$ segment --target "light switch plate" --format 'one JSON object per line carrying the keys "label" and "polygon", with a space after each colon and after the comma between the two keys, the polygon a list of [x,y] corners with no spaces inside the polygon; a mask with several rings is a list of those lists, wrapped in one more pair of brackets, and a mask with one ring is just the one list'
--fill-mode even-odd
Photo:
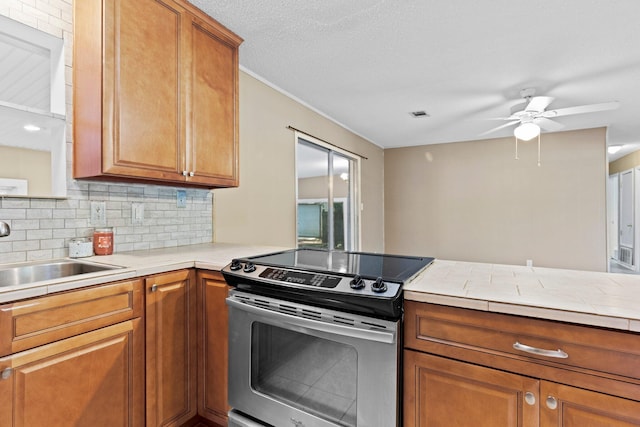
{"label": "light switch plate", "polygon": [[131,214],[132,218],[132,225],[143,225],[144,221],[144,204],[142,203],[137,203],[133,202],[131,206],[132,210]]}
{"label": "light switch plate", "polygon": [[95,227],[106,227],[106,202],[102,201],[91,201],[90,206],[90,226]]}
{"label": "light switch plate", "polygon": [[184,190],[177,190],[177,207],[180,208],[186,208],[186,191]]}

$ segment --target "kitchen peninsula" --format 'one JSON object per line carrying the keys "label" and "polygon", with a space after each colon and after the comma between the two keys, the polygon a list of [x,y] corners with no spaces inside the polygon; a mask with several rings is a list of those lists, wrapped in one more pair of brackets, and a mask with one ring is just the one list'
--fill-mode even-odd
{"label": "kitchen peninsula", "polygon": [[[530,267],[437,260],[405,287],[404,350],[404,427],[418,425],[441,413],[436,406],[463,403],[458,412],[469,417],[492,406],[490,421],[494,425],[551,425],[576,426],[597,416],[614,426],[640,422],[640,304],[636,297],[638,276]],[[89,257],[89,261],[117,265],[124,268],[12,288],[0,287],[0,298],[4,314],[3,325],[20,325],[20,310],[35,310],[27,306],[52,298],[74,298],[73,305],[98,301],[96,292],[112,302],[113,324],[95,323],[99,316],[88,320],[69,318],[65,306],[59,309],[64,323],[42,333],[54,339],[37,342],[39,334],[22,328],[23,338],[5,340],[16,347],[0,356],[0,371],[16,379],[26,365],[46,373],[38,352],[49,358],[61,353],[80,357],[84,353],[73,348],[104,348],[102,341],[125,343],[114,346],[124,357],[123,373],[146,372],[146,390],[153,385],[154,393],[145,392],[143,376],[132,376],[126,402],[120,402],[118,414],[131,420],[154,416],[157,420],[200,417],[215,423],[224,423],[225,396],[213,391],[226,388],[224,369],[206,363],[213,355],[225,360],[226,321],[217,315],[224,312],[227,288],[218,271],[234,258],[273,252],[283,248],[215,243]],[[167,396],[166,385],[191,384],[185,410],[155,404]],[[185,372],[174,371],[172,378],[162,378],[155,364],[169,355],[184,357]],[[163,336],[168,332],[180,349],[176,354]],[[12,396],[11,381],[0,381],[1,390]],[[4,405],[21,405],[19,394]],[[216,379],[208,385],[188,378]],[[25,420],[38,414],[22,411]],[[58,300],[47,300],[50,308]],[[23,313],[25,320],[35,313]],[[87,330],[75,329],[86,323]]]}
{"label": "kitchen peninsula", "polygon": [[[640,304],[638,297],[639,276],[543,268],[436,260],[432,266],[405,288],[404,377],[404,426],[437,425],[464,425],[465,420],[477,420],[476,426],[627,426],[640,424]],[[452,418],[451,406],[457,408]]]}

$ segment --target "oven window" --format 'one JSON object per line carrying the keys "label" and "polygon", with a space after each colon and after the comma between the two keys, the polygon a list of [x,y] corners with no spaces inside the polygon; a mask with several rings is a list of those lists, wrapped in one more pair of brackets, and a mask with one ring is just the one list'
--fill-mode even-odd
{"label": "oven window", "polygon": [[255,322],[252,327],[251,371],[251,386],[255,390],[303,411],[344,426],[356,426],[357,368],[357,353],[355,348],[348,345],[261,323]]}

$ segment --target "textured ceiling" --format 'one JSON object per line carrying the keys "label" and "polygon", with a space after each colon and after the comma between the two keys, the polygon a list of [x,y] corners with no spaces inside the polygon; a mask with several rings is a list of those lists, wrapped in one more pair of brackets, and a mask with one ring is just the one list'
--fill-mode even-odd
{"label": "textured ceiling", "polygon": [[[480,134],[498,125],[487,118],[508,116],[512,106],[521,101],[519,93],[522,88],[535,87],[536,94],[555,97],[550,109],[618,100],[621,104],[618,110],[557,118],[565,130],[609,126],[609,144],[633,144],[640,141],[640,48],[640,0],[482,0],[349,0],[190,0],[196,5],[245,39],[240,51],[240,63],[243,68],[293,96],[379,146],[384,148],[471,140],[512,135],[512,128],[485,136]],[[417,119],[408,114],[417,110],[425,110],[430,117]]]}

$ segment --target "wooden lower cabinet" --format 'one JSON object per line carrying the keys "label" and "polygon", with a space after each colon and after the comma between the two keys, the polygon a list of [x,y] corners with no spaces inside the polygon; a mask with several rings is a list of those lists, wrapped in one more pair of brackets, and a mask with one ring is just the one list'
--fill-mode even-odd
{"label": "wooden lower cabinet", "polygon": [[143,372],[144,354],[141,319],[137,318],[21,352],[0,359],[0,426],[15,427],[41,426],[54,427],[83,426],[99,427],[126,426],[142,426],[144,422],[144,379]]}
{"label": "wooden lower cabinet", "polygon": [[99,427],[183,426],[203,423],[222,426],[227,425],[227,348],[228,326],[226,299],[229,288],[219,272],[185,269],[134,280],[118,282],[0,305],[0,426],[15,427],[45,426],[50,427],[84,426]]}
{"label": "wooden lower cabinet", "polygon": [[225,300],[227,296],[229,287],[220,273],[200,271],[198,275],[198,370],[198,414],[210,421],[223,425],[227,425],[227,413],[229,409],[227,402],[228,332],[228,312]]}
{"label": "wooden lower cabinet", "polygon": [[195,270],[189,269],[151,276],[145,278],[146,308],[146,426],[180,426],[197,415],[196,385],[197,381],[196,304],[196,291]]}
{"label": "wooden lower cabinet", "polygon": [[[404,344],[404,406],[403,427],[512,427],[621,427],[640,426],[640,371],[637,366],[640,355],[640,334],[494,313],[405,301]],[[548,352],[533,354],[518,352],[513,343],[530,343]],[[564,357],[558,357],[556,348],[566,350]]]}
{"label": "wooden lower cabinet", "polygon": [[450,426],[465,427],[510,427],[514,426],[531,427],[628,427],[640,425],[640,402],[519,375],[410,350],[404,350],[404,427],[445,427]]}
{"label": "wooden lower cabinet", "polygon": [[409,350],[404,350],[404,409],[403,418],[405,427],[445,427],[449,426],[498,427],[538,427],[538,407],[539,381],[526,377]]}
{"label": "wooden lower cabinet", "polygon": [[546,381],[541,382],[541,427],[623,427],[640,426],[640,402],[586,390]]}

